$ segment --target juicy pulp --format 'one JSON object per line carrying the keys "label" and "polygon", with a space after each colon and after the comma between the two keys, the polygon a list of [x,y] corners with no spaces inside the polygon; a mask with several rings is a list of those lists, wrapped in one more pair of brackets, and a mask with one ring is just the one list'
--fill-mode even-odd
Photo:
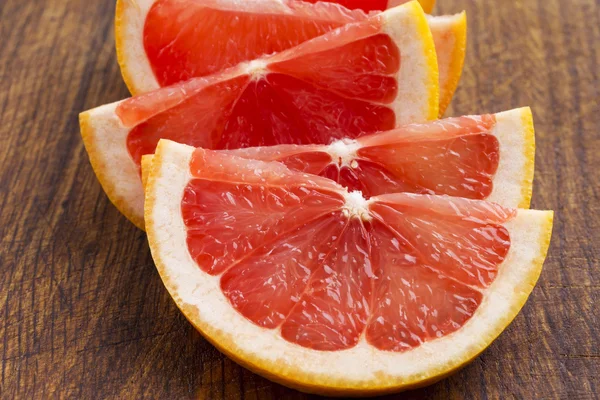
{"label": "juicy pulp", "polygon": [[401,56],[398,48],[387,35],[380,34],[382,20],[377,16],[362,23],[345,26],[333,36],[321,37],[296,47],[288,52],[243,64],[218,74],[203,78],[194,78],[182,83],[128,99],[118,106],[116,112],[124,125],[132,127],[127,139],[127,147],[134,161],[139,165],[142,155],[153,153],[159,138],[169,139],[197,147],[213,149],[228,149],[289,143],[296,144],[318,143],[327,144],[336,139],[353,138],[363,134],[394,128],[397,118],[391,107],[398,91],[396,75],[401,66]]}
{"label": "juicy pulp", "polygon": [[[328,145],[281,145],[233,150],[229,154],[251,159],[281,162],[291,169],[322,176],[334,180],[351,191],[359,190],[367,198],[382,194],[398,192],[449,195],[474,199],[485,199],[492,193],[494,175],[498,167],[500,154],[499,141],[492,133],[496,120],[494,114],[453,118],[422,124],[412,124],[386,132],[361,137],[356,140],[340,140]],[[197,168],[201,162],[193,157],[190,168]]]}
{"label": "juicy pulp", "polygon": [[483,299],[483,292],[493,281],[510,248],[509,232],[501,225],[515,216],[516,211],[485,202],[438,196],[403,194],[382,195],[357,203],[348,192],[326,178],[291,172],[280,164],[250,160],[198,149],[190,166],[191,179],[185,189],[181,205],[190,255],[205,273],[219,277],[222,291],[233,307],[252,322],[267,329],[278,329],[286,340],[316,350],[341,350],[355,346],[363,336],[370,345],[382,350],[403,351],[455,331],[467,322]]}
{"label": "juicy pulp", "polygon": [[[200,2],[192,0],[157,0],[149,11],[145,22],[143,37],[145,51],[159,84],[165,86],[195,77],[204,76],[236,65],[241,62],[251,60],[288,49],[345,24],[365,19],[366,14],[341,8],[333,4],[323,4],[317,9],[311,5],[287,1],[282,4],[261,2],[255,6],[251,2],[228,9],[222,5],[211,9],[209,1]],[[290,13],[283,11],[287,9],[295,11]]]}

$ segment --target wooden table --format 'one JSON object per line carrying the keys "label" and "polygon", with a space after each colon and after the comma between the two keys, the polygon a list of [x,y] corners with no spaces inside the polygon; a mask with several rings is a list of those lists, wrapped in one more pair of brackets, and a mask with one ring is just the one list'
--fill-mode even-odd
{"label": "wooden table", "polygon": [[[114,0],[0,0],[0,317],[0,398],[109,398],[304,399],[310,397],[272,383],[236,365],[213,348],[184,319],[165,290],[154,267],[144,234],[126,221],[107,200],[92,172],[80,138],[77,116],[83,110],[126,97],[128,93],[120,77],[113,42]],[[525,105],[533,106],[537,134],[536,177],[532,207],[556,210],[554,237],[541,279],[521,314],[490,348],[466,368],[434,386],[388,398],[540,398],[597,398],[600,388],[600,196],[600,3],[596,0],[439,0],[437,14],[467,10],[469,19],[469,49],[462,82],[449,114],[493,112]]]}

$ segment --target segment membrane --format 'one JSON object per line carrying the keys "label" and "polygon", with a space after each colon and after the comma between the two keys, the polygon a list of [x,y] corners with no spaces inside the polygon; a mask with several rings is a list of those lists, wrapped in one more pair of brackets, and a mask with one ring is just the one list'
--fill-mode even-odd
{"label": "segment membrane", "polygon": [[336,245],[329,248],[327,256],[322,259],[320,264],[311,277],[301,298],[281,327],[281,334],[286,340],[318,350],[333,350],[352,347],[358,342],[366,324],[368,313],[374,275],[370,261],[370,247],[367,231],[359,220],[355,218],[348,223]]}
{"label": "segment membrane", "polygon": [[187,240],[191,256],[205,272],[215,275],[222,273],[225,269],[245,257],[255,249],[278,238],[310,221],[339,207],[342,202],[340,198],[323,191],[301,187],[285,188],[194,179],[185,189],[182,202],[182,215],[188,231]]}

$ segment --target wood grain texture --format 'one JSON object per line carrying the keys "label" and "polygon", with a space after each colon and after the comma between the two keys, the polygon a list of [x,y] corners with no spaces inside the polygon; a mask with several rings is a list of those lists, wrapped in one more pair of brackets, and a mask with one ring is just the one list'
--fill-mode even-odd
{"label": "wood grain texture", "polygon": [[[0,266],[0,398],[62,398],[85,399],[106,398],[305,399],[314,398],[282,387],[250,373],[221,355],[187,324],[166,292],[153,265],[144,234],[126,221],[106,199],[91,170],[78,131],[77,115],[80,111],[128,96],[119,74],[113,42],[113,0],[0,0]],[[600,205],[598,193],[600,189],[600,1],[591,0],[438,0],[437,13],[467,10],[469,21],[469,47],[463,79],[449,114],[495,112],[529,104],[534,110],[537,135],[536,172],[533,207],[557,211],[551,249],[542,276],[527,305],[506,332],[480,357],[452,377],[427,388],[387,398],[410,399],[514,398],[565,399],[597,398],[600,388]]]}

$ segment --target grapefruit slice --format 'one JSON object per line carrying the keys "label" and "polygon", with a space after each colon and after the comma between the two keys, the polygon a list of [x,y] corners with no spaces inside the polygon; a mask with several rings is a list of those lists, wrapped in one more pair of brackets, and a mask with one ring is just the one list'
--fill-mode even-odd
{"label": "grapefruit slice", "polygon": [[157,149],[147,183],[145,215],[151,252],[166,288],[189,320],[213,345],[238,362],[270,379],[304,391],[340,395],[378,394],[415,387],[436,381],[473,359],[505,329],[526,301],[541,271],[551,236],[552,212],[514,209],[483,201],[432,195],[390,194],[365,199],[360,192],[349,192],[330,179],[291,170],[280,163],[251,160],[162,140]]}
{"label": "grapefruit slice", "polygon": [[[360,137],[354,140],[340,140],[328,145],[281,145],[222,151],[223,153],[249,159],[281,162],[290,169],[326,177],[335,181],[350,191],[358,190],[367,198],[383,194],[401,192],[421,194],[437,194],[491,201],[509,207],[529,208],[532,191],[535,143],[531,110],[527,107],[496,114],[450,118],[425,124],[413,124],[389,131]],[[153,155],[142,156],[142,182],[145,186]]]}
{"label": "grapefruit slice", "polygon": [[[283,162],[290,168],[331,178],[353,190],[360,189],[367,196],[403,191],[418,193],[455,195],[475,199],[489,199],[506,206],[528,208],[530,202],[534,169],[535,139],[532,115],[528,107],[496,114],[455,118],[420,124],[412,124],[389,131],[360,137],[356,140],[342,139],[327,145],[281,145],[227,151],[240,157]],[[140,182],[138,165],[127,148],[129,130],[125,128],[117,129],[117,121],[105,129],[93,118],[82,116],[82,131],[90,159],[99,180],[110,199],[127,218],[143,230],[143,188]],[[146,154],[146,165],[151,162]]]}
{"label": "grapefruit slice", "polygon": [[[358,10],[352,11],[331,3],[312,4],[295,1],[254,0],[250,3],[229,0],[118,0],[116,16],[116,43],[118,58],[123,77],[132,94],[140,94],[194,77],[205,76],[250,60],[287,49],[348,23],[366,20],[368,14]],[[464,13],[454,16],[428,18],[432,30],[441,71],[445,74],[440,76],[442,105],[450,102],[461,73],[465,54],[466,19]],[[361,1],[382,10],[385,1]],[[340,3],[361,8],[359,3],[352,0]],[[402,2],[391,2],[395,5]]]}
{"label": "grapefruit slice", "polygon": [[83,138],[96,172],[110,196],[118,205],[123,196],[114,192],[113,187],[117,185],[142,199],[142,192],[138,173],[141,156],[152,152],[161,137],[200,147],[222,149],[281,144],[329,143],[335,139],[352,138],[366,133],[390,129],[402,124],[436,118],[438,113],[438,76],[433,41],[423,12],[418,3],[413,2],[375,15],[363,21],[347,25],[285,51],[240,65],[207,77],[193,79],[83,113],[80,117]]}

